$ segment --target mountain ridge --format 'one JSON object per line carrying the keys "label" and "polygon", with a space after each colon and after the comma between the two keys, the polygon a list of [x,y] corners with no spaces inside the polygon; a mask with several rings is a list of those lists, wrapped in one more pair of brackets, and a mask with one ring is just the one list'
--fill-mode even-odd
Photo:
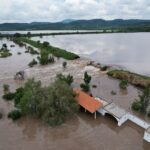
{"label": "mountain ridge", "polygon": [[40,22],[22,23],[4,23],[0,24],[0,29],[1,31],[6,30],[94,30],[116,28],[137,28],[146,28],[150,29],[150,20],[132,19],[126,19],[128,20],[122,19],[107,20],[101,19],[97,19],[83,20],[85,19],[77,20],[71,19],[67,19],[59,22]]}

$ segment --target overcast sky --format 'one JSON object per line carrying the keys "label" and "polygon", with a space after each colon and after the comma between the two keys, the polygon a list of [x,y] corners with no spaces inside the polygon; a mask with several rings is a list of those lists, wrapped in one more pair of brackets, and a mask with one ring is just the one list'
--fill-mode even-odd
{"label": "overcast sky", "polygon": [[150,19],[150,0],[0,0],[0,23],[7,22],[26,22],[41,21],[54,22],[59,21],[70,18],[77,19],[91,19],[95,18],[110,19],[114,19],[118,18],[129,19],[133,18],[136,19]]}

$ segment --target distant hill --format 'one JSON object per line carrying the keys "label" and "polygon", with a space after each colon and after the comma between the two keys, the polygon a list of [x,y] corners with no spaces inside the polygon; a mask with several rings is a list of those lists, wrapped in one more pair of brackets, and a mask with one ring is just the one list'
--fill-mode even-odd
{"label": "distant hill", "polygon": [[6,23],[0,24],[0,29],[1,31],[8,30],[91,30],[108,29],[118,29],[124,31],[150,31],[150,20],[138,20],[134,19],[126,20],[121,19],[109,20],[98,19],[86,20],[78,20],[69,19],[54,23],[50,22],[41,22],[23,23]]}

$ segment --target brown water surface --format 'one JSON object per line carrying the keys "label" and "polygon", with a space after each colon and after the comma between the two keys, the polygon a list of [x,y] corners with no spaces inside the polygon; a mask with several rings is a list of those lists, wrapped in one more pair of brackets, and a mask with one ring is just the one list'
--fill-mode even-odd
{"label": "brown water surface", "polygon": [[[55,74],[54,69],[57,73],[61,64],[51,65],[44,67],[37,66],[32,69],[27,69],[27,64],[31,61],[33,57],[29,54],[24,54],[24,48],[20,48],[17,46],[14,48],[12,48],[13,56],[5,59],[0,59],[0,108],[3,111],[4,115],[0,122],[0,150],[100,150],[150,150],[150,144],[143,140],[144,130],[129,121],[122,126],[118,128],[116,120],[109,115],[105,117],[98,115],[96,121],[93,115],[82,110],[76,115],[71,118],[68,118],[64,124],[60,126],[56,127],[50,127],[39,120],[30,116],[26,117],[14,122],[7,118],[7,113],[13,109],[13,103],[4,101],[1,97],[3,94],[3,84],[9,84],[12,91],[23,84],[22,82],[17,82],[13,80],[13,75],[18,71],[24,69],[29,73],[37,78],[41,78],[44,82],[48,78],[47,82],[51,82],[49,76],[53,76]],[[97,85],[97,89],[93,88],[92,92],[94,96],[103,97],[109,101],[113,101],[125,109],[130,111],[130,105],[132,101],[136,98],[138,94],[138,90],[130,85],[126,92],[122,91],[118,88],[118,80],[109,79],[105,74],[95,70],[97,72],[93,74],[92,84]],[[75,81],[78,81],[76,87],[81,82],[82,70],[84,72],[85,66],[80,64],[80,60],[75,62],[68,62],[68,68],[61,72],[67,73],[69,72],[78,77]],[[118,94],[113,96],[112,97],[111,92],[112,89]],[[22,52],[22,55],[17,55],[18,50]],[[11,42],[5,40],[1,42],[6,42],[11,45]],[[89,69],[89,73],[92,73],[92,68],[85,68]],[[74,67],[73,69],[70,67]],[[142,117],[143,119],[147,119]]]}

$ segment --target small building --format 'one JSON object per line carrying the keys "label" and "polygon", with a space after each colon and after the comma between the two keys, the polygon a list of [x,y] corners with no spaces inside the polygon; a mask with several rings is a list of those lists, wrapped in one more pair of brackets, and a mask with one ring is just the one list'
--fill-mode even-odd
{"label": "small building", "polygon": [[94,118],[96,119],[96,111],[102,107],[103,106],[101,102],[97,100],[93,97],[92,97],[86,93],[80,90],[81,89],[76,89],[73,91],[75,91],[77,95],[76,98],[80,106],[82,106],[85,110],[86,112],[86,110],[93,114],[94,114]]}
{"label": "small building", "polygon": [[147,127],[147,131],[146,129],[144,135],[144,140],[147,140],[145,141],[150,142],[150,127],[148,129]]}
{"label": "small building", "polygon": [[114,103],[109,103],[102,108],[97,111],[102,114],[104,116],[106,113],[111,115],[117,120],[118,124],[118,126],[120,126],[125,122],[128,120],[128,113],[123,109],[118,106]]}

